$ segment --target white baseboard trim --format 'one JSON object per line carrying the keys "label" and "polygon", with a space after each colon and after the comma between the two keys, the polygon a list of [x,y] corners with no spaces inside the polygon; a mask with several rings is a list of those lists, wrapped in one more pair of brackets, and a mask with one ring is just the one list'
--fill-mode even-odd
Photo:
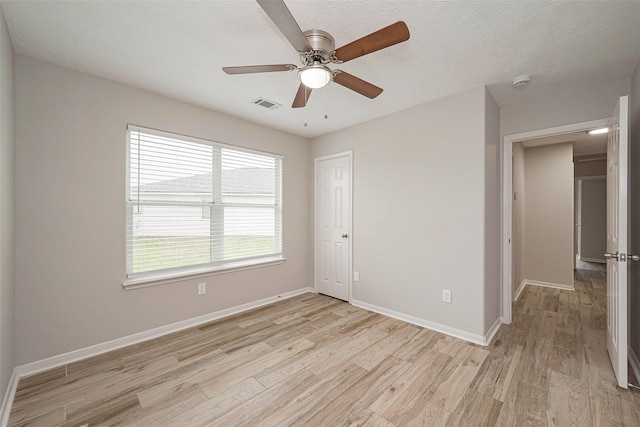
{"label": "white baseboard trim", "polygon": [[527,284],[526,280],[523,280],[520,284],[514,295],[513,301],[517,301],[525,289]]}
{"label": "white baseboard trim", "polygon": [[306,287],[297,290],[262,299],[178,322],[156,328],[98,344],[26,364],[16,367],[18,379],[87,358],[162,336],[171,333],[186,329],[256,308],[282,300],[306,293],[315,292],[314,288]]}
{"label": "white baseboard trim", "polygon": [[582,261],[595,263],[599,263],[606,264],[606,260],[604,259],[592,258],[584,257],[580,257],[581,262]]}
{"label": "white baseboard trim", "polygon": [[19,380],[18,371],[14,368],[7,387],[2,404],[0,408],[0,426],[5,427],[8,425],[9,418],[14,398],[16,393],[17,387]]}
{"label": "white baseboard trim", "polygon": [[501,316],[496,319],[496,320],[489,330],[485,335],[483,340],[484,344],[482,345],[488,346],[491,342],[498,331],[500,327],[503,324],[503,320]]}
{"label": "white baseboard trim", "polygon": [[530,280],[525,278],[524,282],[529,285],[533,285],[537,286],[553,288],[562,290],[566,290],[575,291],[573,284],[570,285],[557,283],[538,281]]}
{"label": "white baseboard trim", "polygon": [[403,313],[357,300],[351,300],[351,304],[357,307],[363,308],[380,314],[423,327],[477,344],[485,346],[490,342],[489,336],[495,334],[501,323],[500,317],[492,327],[487,335],[483,336],[475,334],[462,330],[433,322],[427,320]]}
{"label": "white baseboard trim", "polygon": [[0,427],[7,427],[10,413],[17,388],[18,383],[21,378],[101,354],[158,337],[164,335],[193,327],[276,302],[307,293],[315,293],[315,289],[311,286],[273,296],[204,315],[185,320],[98,344],[15,367],[8,385],[0,410]]}
{"label": "white baseboard trim", "polygon": [[[637,381],[640,381],[640,362],[632,347],[630,345],[628,348],[628,359],[634,374]],[[635,384],[638,385],[640,384]]]}

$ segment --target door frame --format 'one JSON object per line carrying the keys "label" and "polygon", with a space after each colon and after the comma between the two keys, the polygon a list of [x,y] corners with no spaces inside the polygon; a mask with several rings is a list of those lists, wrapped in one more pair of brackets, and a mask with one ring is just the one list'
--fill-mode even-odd
{"label": "door frame", "polygon": [[538,138],[589,130],[594,128],[611,126],[611,118],[604,118],[595,120],[560,126],[515,134],[505,135],[503,139],[502,162],[502,216],[502,227],[501,231],[502,251],[501,263],[502,267],[502,287],[501,294],[502,322],[508,324],[512,323],[512,304],[513,300],[512,283],[512,265],[513,247],[512,243],[513,201],[512,197],[513,189],[513,143]]}
{"label": "door frame", "polygon": [[342,157],[348,157],[349,161],[349,174],[350,172],[349,188],[350,194],[348,200],[349,205],[348,224],[348,232],[349,238],[347,239],[348,261],[347,283],[348,291],[348,302],[351,303],[352,299],[353,267],[353,199],[354,195],[353,190],[353,149],[345,151],[317,157],[314,160],[314,212],[313,231],[314,237],[313,258],[314,262],[313,271],[313,280],[314,290],[317,294],[318,255],[317,251],[318,237],[318,187],[317,183],[318,179],[318,166],[320,161],[330,160]]}

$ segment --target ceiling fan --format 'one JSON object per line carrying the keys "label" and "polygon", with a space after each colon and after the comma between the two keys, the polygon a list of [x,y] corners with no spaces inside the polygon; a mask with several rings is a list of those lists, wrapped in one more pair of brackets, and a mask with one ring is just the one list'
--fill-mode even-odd
{"label": "ceiling fan", "polygon": [[331,63],[340,64],[376,51],[408,40],[410,36],[408,28],[405,22],[399,21],[339,48],[335,50],[335,42],[333,37],[325,31],[314,29],[303,32],[282,0],[255,0],[279,29],[299,54],[302,65],[299,67],[293,64],[284,64],[223,67],[224,72],[231,75],[298,70],[300,85],[292,105],[293,108],[305,107],[313,89],[320,88],[332,81],[369,98],[373,99],[382,93],[383,89],[341,70],[328,68],[327,64]]}

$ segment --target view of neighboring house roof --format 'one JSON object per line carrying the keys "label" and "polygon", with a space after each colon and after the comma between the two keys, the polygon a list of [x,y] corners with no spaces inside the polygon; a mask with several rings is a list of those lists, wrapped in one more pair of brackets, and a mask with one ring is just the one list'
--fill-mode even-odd
{"label": "view of neighboring house roof", "polygon": [[[222,170],[222,194],[273,194],[275,186],[274,170],[266,168],[236,168],[238,169]],[[207,194],[212,192],[212,173],[202,174],[168,180],[142,185],[141,189],[141,193],[203,193]],[[132,192],[137,192],[137,186],[132,188]]]}
{"label": "view of neighboring house roof", "polygon": [[275,173],[274,169],[264,168],[236,168],[238,169],[222,170],[222,194],[274,194],[275,188]]}

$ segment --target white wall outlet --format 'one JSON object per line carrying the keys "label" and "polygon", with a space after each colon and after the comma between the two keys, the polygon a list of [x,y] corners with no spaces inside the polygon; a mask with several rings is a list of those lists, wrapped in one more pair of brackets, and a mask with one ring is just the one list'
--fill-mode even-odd
{"label": "white wall outlet", "polygon": [[443,289],[442,292],[442,301],[446,303],[451,303],[452,301],[452,292],[451,290]]}
{"label": "white wall outlet", "polygon": [[355,271],[353,273],[353,278],[354,282],[359,282],[360,279],[359,272]]}
{"label": "white wall outlet", "polygon": [[202,295],[206,294],[206,283],[203,282],[198,284],[198,295]]}

